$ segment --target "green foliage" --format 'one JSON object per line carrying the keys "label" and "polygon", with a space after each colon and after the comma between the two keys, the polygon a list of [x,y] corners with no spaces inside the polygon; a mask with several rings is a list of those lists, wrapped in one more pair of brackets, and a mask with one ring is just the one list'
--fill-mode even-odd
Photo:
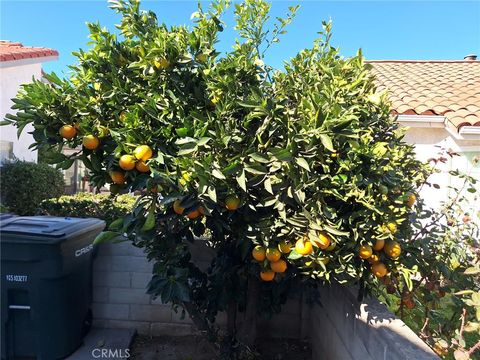
{"label": "green foliage", "polygon": [[65,185],[62,173],[48,165],[29,162],[17,161],[4,163],[1,168],[0,178],[2,205],[5,206],[12,212],[19,215],[34,215],[40,202],[45,199],[56,198],[63,194]]}
{"label": "green foliage", "polygon": [[137,197],[127,194],[114,197],[107,194],[77,193],[79,194],[68,196],[62,196],[56,199],[49,199],[41,202],[38,209],[39,214],[64,217],[78,217],[82,218],[89,217],[95,217],[106,221],[108,228],[115,220],[132,212]]}
{"label": "green foliage", "polygon": [[[478,203],[478,180],[466,174],[455,171],[449,171],[452,178],[449,187],[449,197],[438,209],[432,209],[421,201],[416,213],[411,216],[413,228],[409,244],[409,256],[404,259],[405,266],[416,269],[415,275],[411,280],[412,285],[409,289],[400,277],[391,276],[377,294],[415,331],[441,356],[450,359],[463,360],[474,359],[480,343],[480,257],[479,247],[480,231],[480,212],[472,210],[472,203]],[[441,156],[430,160],[439,165],[446,161],[446,157]],[[430,178],[423,186],[439,186],[430,185]]]}
{"label": "green foliage", "polygon": [[[125,190],[144,190],[133,213],[111,227],[101,240],[126,232],[137,245],[144,248],[156,265],[149,291],[166,302],[185,306],[211,323],[219,311],[226,310],[232,302],[245,309],[248,290],[261,271],[269,268],[269,261],[253,262],[249,253],[255,245],[276,248],[281,241],[295,242],[303,238],[314,241],[323,233],[336,247],[322,250],[315,241],[312,255],[303,256],[295,251],[283,256],[288,263],[288,270],[260,288],[261,310],[267,313],[277,311],[295,283],[316,286],[316,280],[361,284],[361,290],[378,286],[378,280],[371,274],[369,262],[358,257],[359,245],[372,245],[379,239],[396,240],[406,246],[413,230],[409,220],[411,209],[405,202],[426,177],[427,168],[415,159],[413,148],[402,141],[403,135],[392,117],[384,96],[377,95],[372,76],[360,52],[352,58],[344,58],[330,44],[330,24],[323,23],[324,30],[310,49],[305,49],[285,64],[285,70],[277,71],[264,63],[263,54],[285,31],[298,8],[292,7],[284,19],[277,19],[271,29],[267,21],[270,5],[262,0],[249,0],[235,5],[235,21],[239,36],[230,52],[220,54],[215,46],[223,25],[221,18],[229,2],[217,0],[206,11],[200,7],[192,16],[193,26],[168,26],[158,23],[155,14],[139,10],[139,1],[114,0],[110,6],[123,17],[120,26],[121,38],[96,24],[90,24],[91,50],[77,52],[78,63],[71,67],[73,74],[67,81],[49,74],[50,84],[37,81],[24,86],[14,103],[18,113],[7,117],[21,129],[27,124],[33,124],[35,145],[49,153],[48,160],[63,168],[79,158],[91,172],[91,181],[99,187],[112,182],[111,171],[122,171],[126,177]],[[142,173],[134,169],[125,172],[120,169],[119,158],[143,144],[150,146],[155,154],[148,162],[150,173]],[[205,235],[216,255],[208,271],[203,272],[192,262],[188,243]],[[95,150],[84,149],[70,156],[59,154],[63,146],[77,147],[87,133],[100,137],[100,147]],[[381,254],[381,259],[392,274],[402,274],[409,281],[411,272],[403,263],[404,257],[395,259]],[[78,135],[70,140],[62,139],[57,131],[64,123],[78,126]],[[228,209],[227,199],[233,195],[240,199],[239,209]],[[177,199],[184,210],[181,216],[171,206]],[[387,231],[385,224],[394,224],[398,231]]]}

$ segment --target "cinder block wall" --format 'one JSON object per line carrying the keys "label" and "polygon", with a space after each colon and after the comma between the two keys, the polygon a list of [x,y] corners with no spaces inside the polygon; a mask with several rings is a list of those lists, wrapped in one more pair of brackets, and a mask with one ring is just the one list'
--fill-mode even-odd
{"label": "cinder block wall", "polygon": [[[130,241],[118,243],[106,243],[101,245],[94,261],[93,276],[93,326],[103,328],[135,328],[138,333],[155,336],[170,335],[189,335],[195,333],[195,328],[187,314],[185,319],[181,320],[181,313],[175,313],[169,305],[162,304],[160,299],[153,300],[146,292],[147,285],[152,275],[152,264],[148,262],[142,249],[133,246]],[[260,333],[268,332],[271,336],[295,338],[305,338],[308,332],[307,307],[300,299],[288,301],[281,313],[274,316],[270,319],[261,319],[258,324]],[[202,245],[200,239],[197,244],[190,249],[199,268],[207,268],[213,254],[210,249]],[[219,325],[227,324],[225,314],[220,314],[217,318]]]}
{"label": "cinder block wall", "polygon": [[152,275],[152,264],[148,262],[142,249],[135,247],[129,242],[102,244],[94,261],[93,276],[93,304],[92,308],[94,320],[93,325],[102,328],[136,328],[139,334],[159,335],[188,335],[194,333],[194,327],[188,319],[181,320],[181,314],[173,312],[169,305],[162,304],[159,299],[153,300],[146,292],[146,287]]}
{"label": "cinder block wall", "polygon": [[[333,284],[321,288],[320,299],[322,306],[309,307],[302,299],[291,300],[283,308],[282,312],[269,319],[259,319],[258,326],[259,334],[272,337],[307,338],[311,340],[313,355],[312,359],[331,360],[422,360],[439,359],[431,349],[404,324],[375,299],[370,299],[362,303],[357,303],[355,290]],[[151,277],[152,267],[142,250],[133,246],[129,241],[115,244],[108,243],[101,245],[94,261],[93,284],[93,306],[94,326],[106,328],[135,328],[139,333],[156,336],[167,335],[190,335],[197,331],[189,318],[180,319],[180,314],[172,311],[170,306],[162,304],[159,300],[153,300],[146,293],[146,287]],[[197,264],[201,267],[207,267],[213,253],[199,241],[191,250]],[[219,325],[226,324],[225,316],[219,316]]]}
{"label": "cinder block wall", "polygon": [[320,300],[323,307],[315,306],[311,308],[311,341],[313,353],[313,359],[332,360],[413,360],[427,360],[440,359],[418,336],[399,319],[389,312],[387,308],[377,300],[371,298],[361,303],[356,300],[356,290],[335,284],[322,287],[320,294]]}

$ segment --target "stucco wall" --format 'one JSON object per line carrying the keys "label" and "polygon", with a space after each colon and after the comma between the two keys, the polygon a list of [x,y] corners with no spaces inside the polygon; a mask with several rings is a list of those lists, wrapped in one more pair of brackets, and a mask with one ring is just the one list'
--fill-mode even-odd
{"label": "stucco wall", "polygon": [[[480,162],[475,168],[471,160],[473,154],[480,156],[480,140],[467,140],[455,139],[446,129],[440,128],[415,128],[413,127],[408,129],[407,133],[405,137],[405,141],[415,145],[416,154],[418,159],[422,161],[427,161],[432,158],[437,158],[441,148],[450,149],[460,155],[451,158],[448,155],[446,163],[438,163],[437,168],[442,172],[431,177],[431,182],[439,185],[440,189],[424,186],[421,192],[421,195],[429,206],[435,207],[439,206],[441,202],[447,200],[450,190],[448,186],[459,186],[461,181],[455,182],[455,178],[451,177],[448,173],[449,170],[458,170],[462,172],[470,172],[470,174],[480,180]],[[464,193],[470,200],[470,206],[471,210],[480,208],[480,200],[476,194]],[[480,182],[476,187],[480,193]]]}
{"label": "stucco wall", "polygon": [[[15,97],[20,88],[21,84],[32,82],[32,77],[41,78],[41,63],[35,63],[24,65],[4,67],[0,67],[0,118],[2,121],[7,113],[14,113],[11,109],[13,102],[10,100]],[[13,142],[13,152],[14,156],[20,159],[28,161],[37,161],[37,151],[28,149],[29,145],[33,143],[33,139],[32,135],[28,134],[34,127],[28,125],[24,130],[20,138],[17,138],[17,130],[14,126],[8,125],[0,127],[0,140]]]}

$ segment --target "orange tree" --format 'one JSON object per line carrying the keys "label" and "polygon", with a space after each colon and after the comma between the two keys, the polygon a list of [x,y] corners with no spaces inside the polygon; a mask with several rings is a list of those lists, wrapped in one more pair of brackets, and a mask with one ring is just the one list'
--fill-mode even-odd
{"label": "orange tree", "polygon": [[[112,193],[140,190],[142,194],[132,214],[115,222],[96,240],[103,241],[125,233],[146,252],[155,265],[148,291],[164,301],[186,309],[197,325],[214,336],[213,323],[218,312],[227,310],[230,315],[246,309],[274,313],[299,284],[314,289],[322,280],[359,284],[361,294],[378,284],[388,273],[409,278],[411,271],[402,261],[410,253],[406,240],[411,233],[409,214],[415,206],[414,188],[425,179],[425,167],[415,160],[412,147],[404,143],[383,96],[375,95],[373,80],[360,52],[354,57],[344,58],[330,44],[330,24],[323,23],[324,31],[310,49],[302,50],[279,71],[264,63],[264,52],[279,40],[298,8],[292,7],[285,18],[271,22],[268,16],[270,5],[260,0],[247,0],[234,6],[238,36],[231,51],[220,54],[216,47],[227,2],[217,0],[206,10],[200,9],[192,15],[193,26],[168,26],[158,23],[155,13],[140,10],[138,1],[114,0],[110,6],[122,16],[119,36],[95,24],[89,24],[92,48],[76,52],[77,62],[69,79],[61,79],[53,74],[45,75],[49,82],[38,81],[25,85],[14,102],[17,113],[7,118],[21,129],[30,122],[34,128],[35,146],[42,150],[47,160],[66,169],[77,158],[91,171],[90,180],[99,187],[109,184]],[[197,237],[207,238],[206,244],[216,252],[208,271],[201,271],[192,260],[189,244]],[[61,154],[64,147],[79,149],[72,155]],[[235,332],[235,321],[229,319],[229,330]]]}

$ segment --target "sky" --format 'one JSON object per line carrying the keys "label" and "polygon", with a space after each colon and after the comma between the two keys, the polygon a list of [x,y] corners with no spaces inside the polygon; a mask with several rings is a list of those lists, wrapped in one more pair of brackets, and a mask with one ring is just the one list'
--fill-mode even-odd
{"label": "sky", "polygon": [[[310,47],[321,28],[321,21],[331,19],[333,23],[333,45],[340,48],[342,56],[354,55],[358,48],[362,48],[364,56],[368,59],[427,59],[458,60],[471,53],[480,55],[480,0],[466,1],[416,1],[412,0],[398,1],[342,1],[312,1],[278,0],[272,2],[271,17],[283,16],[291,5],[301,5],[296,18],[288,28],[288,33],[281,38],[281,42],[270,50],[265,61],[277,68],[303,48]],[[20,42],[25,45],[54,48],[60,52],[59,60],[43,64],[46,72],[54,71],[60,75],[68,74],[68,65],[76,62],[71,52],[88,46],[88,33],[85,22],[98,22],[115,32],[114,24],[119,23],[119,15],[108,8],[107,1],[86,0],[82,1],[70,0],[45,1],[41,0],[0,0],[0,39]],[[144,0],[141,8],[155,11],[160,22],[170,25],[191,24],[190,16],[197,8],[197,1],[178,1]],[[218,47],[220,51],[228,51],[236,36],[233,26],[233,16],[230,11],[225,18],[227,25]]]}

